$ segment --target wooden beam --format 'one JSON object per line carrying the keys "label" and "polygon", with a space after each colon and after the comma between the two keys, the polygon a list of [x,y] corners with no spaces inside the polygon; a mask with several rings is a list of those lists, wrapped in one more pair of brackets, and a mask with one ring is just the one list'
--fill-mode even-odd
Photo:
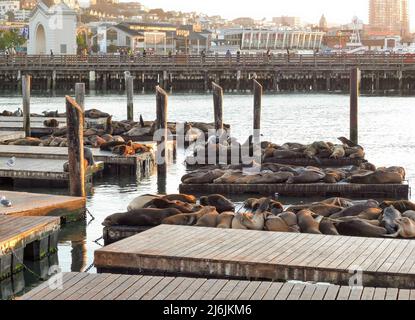
{"label": "wooden beam", "polygon": [[350,140],[356,144],[358,144],[358,100],[360,92],[361,72],[359,68],[353,68],[350,73]]}
{"label": "wooden beam", "polygon": [[85,83],[76,83],[75,86],[75,99],[77,103],[81,108],[84,112],[85,110]]}
{"label": "wooden beam", "polygon": [[134,87],[133,83],[134,77],[130,75],[126,75],[125,78],[126,85],[127,101],[127,120],[132,121],[133,121],[134,115],[133,97]]}
{"label": "wooden beam", "polygon": [[23,76],[22,81],[22,85],[23,107],[23,125],[26,138],[31,136],[30,117],[30,107],[31,85],[31,76],[27,74]]}
{"label": "wooden beam", "polygon": [[259,137],[261,126],[261,118],[262,100],[263,88],[261,84],[256,80],[255,79],[253,80],[254,84],[254,122],[253,127],[254,131],[257,131]]}
{"label": "wooden beam", "polygon": [[168,134],[167,129],[168,128],[167,121],[168,94],[159,86],[157,86],[156,89],[156,129],[161,135],[157,142],[157,168],[158,176],[166,176],[167,171],[166,146],[168,138]]}
{"label": "wooden beam", "polygon": [[75,100],[68,96],[66,96],[66,103],[68,146],[69,169],[70,185],[70,196],[86,197],[85,186],[85,176],[84,153],[83,128],[84,128],[84,115],[82,110]]}
{"label": "wooden beam", "polygon": [[213,97],[214,107],[214,118],[215,128],[217,132],[222,131],[223,129],[223,91],[222,87],[221,87],[214,82],[212,82]]}

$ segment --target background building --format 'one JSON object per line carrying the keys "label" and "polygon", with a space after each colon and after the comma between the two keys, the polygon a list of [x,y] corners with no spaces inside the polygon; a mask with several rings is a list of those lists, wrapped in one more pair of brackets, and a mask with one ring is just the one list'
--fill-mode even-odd
{"label": "background building", "polygon": [[369,0],[369,27],[368,32],[372,35],[397,36],[407,37],[410,33],[410,28],[408,6],[408,0]]}
{"label": "background building", "polygon": [[279,17],[275,17],[272,19],[273,23],[277,26],[283,26],[296,28],[301,26],[301,20],[299,17],[287,16],[281,16]]}

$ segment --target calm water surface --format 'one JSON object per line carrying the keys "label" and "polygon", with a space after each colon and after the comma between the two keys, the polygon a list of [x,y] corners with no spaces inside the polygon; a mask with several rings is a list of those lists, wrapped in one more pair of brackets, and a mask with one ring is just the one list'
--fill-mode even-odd
{"label": "calm water surface", "polygon": [[[284,94],[282,95],[264,95],[263,102],[262,125],[263,139],[277,143],[292,142],[312,142],[316,140],[336,141],[337,136],[349,136],[349,115],[348,111],[349,97],[345,95],[323,94]],[[366,148],[367,159],[378,166],[400,165],[407,169],[407,177],[411,185],[415,180],[415,140],[415,97],[361,97],[360,102],[359,125],[359,143]],[[91,266],[93,261],[93,252],[103,244],[102,240],[95,241],[102,236],[101,222],[110,214],[126,210],[128,203],[137,196],[146,193],[154,193],[158,192],[157,177],[153,176],[140,182],[128,178],[118,179],[107,177],[95,183],[94,192],[88,199],[87,207],[95,219],[88,216],[88,222],[69,225],[61,233],[58,257],[60,266],[64,272],[73,271],[83,271],[96,272]],[[213,110],[211,95],[171,95],[169,99],[169,121],[200,121],[209,122],[213,121]],[[252,127],[252,95],[224,95],[224,120],[231,125],[233,135],[244,141],[248,136]],[[92,94],[86,97],[86,108],[96,108],[114,115],[114,120],[126,119],[126,99],[124,95],[96,95]],[[57,110],[64,113],[65,107],[63,95],[47,97],[32,96],[32,112],[37,112]],[[155,120],[155,100],[153,95],[136,95],[134,100],[135,118],[142,114],[145,120]],[[169,167],[166,188],[168,193],[177,192],[181,176],[186,172],[183,164],[184,152],[179,150],[177,162]],[[16,110],[21,104],[21,98],[17,96],[9,96],[1,95],[0,100],[0,109]],[[40,191],[51,193],[50,189]],[[29,191],[40,192],[36,189]],[[30,286],[29,280],[25,285]]]}

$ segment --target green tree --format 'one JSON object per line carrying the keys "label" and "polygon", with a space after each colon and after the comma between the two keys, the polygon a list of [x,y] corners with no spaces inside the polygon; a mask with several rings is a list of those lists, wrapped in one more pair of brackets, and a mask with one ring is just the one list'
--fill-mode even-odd
{"label": "green tree", "polygon": [[88,49],[88,45],[86,41],[86,35],[83,33],[79,33],[77,36],[76,40],[77,42],[77,47],[78,53],[81,53],[83,50]]}
{"label": "green tree", "polygon": [[3,31],[0,31],[0,50],[4,50],[7,48],[12,48],[10,47],[18,48],[22,46],[26,41],[24,37],[20,35],[18,31],[14,30],[7,30]]}

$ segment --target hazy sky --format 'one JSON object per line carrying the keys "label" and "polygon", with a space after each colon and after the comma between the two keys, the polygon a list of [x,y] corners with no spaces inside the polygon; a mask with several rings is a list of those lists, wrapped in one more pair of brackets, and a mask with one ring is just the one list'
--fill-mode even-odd
{"label": "hazy sky", "polygon": [[[141,3],[151,8],[155,8],[159,7],[169,10],[185,11],[187,12],[192,11],[203,12],[212,15],[219,14],[226,18],[234,18],[244,16],[249,16],[257,19],[266,17],[270,18],[274,16],[285,15],[291,15],[300,16],[304,21],[317,23],[323,13],[325,14],[329,22],[334,23],[347,23],[356,15],[367,23],[368,19],[368,0],[257,0],[253,1],[235,0],[140,0]],[[415,27],[415,0],[409,0],[410,4],[411,28]]]}

